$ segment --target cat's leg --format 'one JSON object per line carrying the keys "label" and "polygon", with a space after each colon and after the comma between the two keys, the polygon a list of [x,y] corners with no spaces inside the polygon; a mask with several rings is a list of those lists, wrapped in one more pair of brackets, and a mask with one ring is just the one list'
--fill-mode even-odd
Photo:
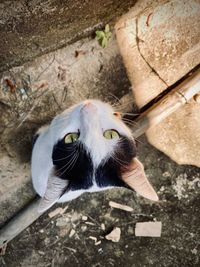
{"label": "cat's leg", "polygon": [[83,190],[77,190],[73,191],[69,191],[62,195],[62,197],[57,201],[58,203],[67,202],[72,200],[78,197],[83,193],[86,191]]}
{"label": "cat's leg", "polygon": [[46,190],[47,185],[47,181],[53,167],[53,164],[51,156],[52,154],[52,145],[50,141],[49,127],[48,126],[44,126],[40,128],[36,134],[35,142],[33,147],[31,163],[32,180],[33,186],[35,190],[41,197],[45,195],[44,194]]}

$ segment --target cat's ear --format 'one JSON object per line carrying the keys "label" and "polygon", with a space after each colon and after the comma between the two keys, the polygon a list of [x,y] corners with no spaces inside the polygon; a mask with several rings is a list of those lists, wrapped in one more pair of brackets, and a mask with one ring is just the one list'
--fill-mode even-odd
{"label": "cat's ear", "polygon": [[133,189],[140,195],[146,198],[154,201],[158,201],[159,199],[156,192],[155,191],[149,182],[145,174],[143,164],[136,158],[134,158],[129,166],[122,170],[122,179],[126,185],[127,184],[131,189]]}
{"label": "cat's ear", "polygon": [[61,179],[58,177],[53,175],[48,178],[48,179],[46,191],[44,195],[39,204],[38,211],[39,213],[43,213],[44,212],[56,203],[57,201],[63,194],[66,190],[69,182],[68,180]]}

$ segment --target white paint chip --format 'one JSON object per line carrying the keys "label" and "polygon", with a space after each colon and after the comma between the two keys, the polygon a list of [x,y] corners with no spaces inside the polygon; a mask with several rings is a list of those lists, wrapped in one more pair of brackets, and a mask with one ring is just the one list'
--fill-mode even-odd
{"label": "white paint chip", "polygon": [[138,222],[140,223],[136,223],[135,234],[135,236],[154,237],[160,237],[161,235],[162,223],[160,222]]}

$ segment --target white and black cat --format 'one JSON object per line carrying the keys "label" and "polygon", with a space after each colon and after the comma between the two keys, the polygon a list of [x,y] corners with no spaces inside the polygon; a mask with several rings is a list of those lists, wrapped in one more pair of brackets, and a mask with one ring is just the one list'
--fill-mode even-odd
{"label": "white and black cat", "polygon": [[157,202],[158,198],[156,193],[148,181],[143,170],[143,166],[136,158],[136,150],[135,143],[130,130],[123,122],[119,113],[113,111],[112,106],[97,100],[88,100],[73,106],[54,118],[49,126],[42,127],[38,132],[37,138],[34,145],[32,155],[32,177],[34,189],[42,197],[39,209],[40,213],[51,207],[56,202],[62,202],[69,201],[79,196],[84,192],[92,192],[99,191],[114,187],[125,187],[133,189],[141,195]]}

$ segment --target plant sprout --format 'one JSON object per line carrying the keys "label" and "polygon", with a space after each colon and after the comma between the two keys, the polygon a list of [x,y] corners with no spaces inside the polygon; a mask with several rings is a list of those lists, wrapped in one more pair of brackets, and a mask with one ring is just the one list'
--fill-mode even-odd
{"label": "plant sprout", "polygon": [[112,33],[110,32],[110,28],[108,24],[107,23],[104,30],[98,30],[94,33],[96,33],[96,38],[99,42],[99,43],[101,46],[103,48],[107,47],[108,43],[108,41],[111,37]]}

